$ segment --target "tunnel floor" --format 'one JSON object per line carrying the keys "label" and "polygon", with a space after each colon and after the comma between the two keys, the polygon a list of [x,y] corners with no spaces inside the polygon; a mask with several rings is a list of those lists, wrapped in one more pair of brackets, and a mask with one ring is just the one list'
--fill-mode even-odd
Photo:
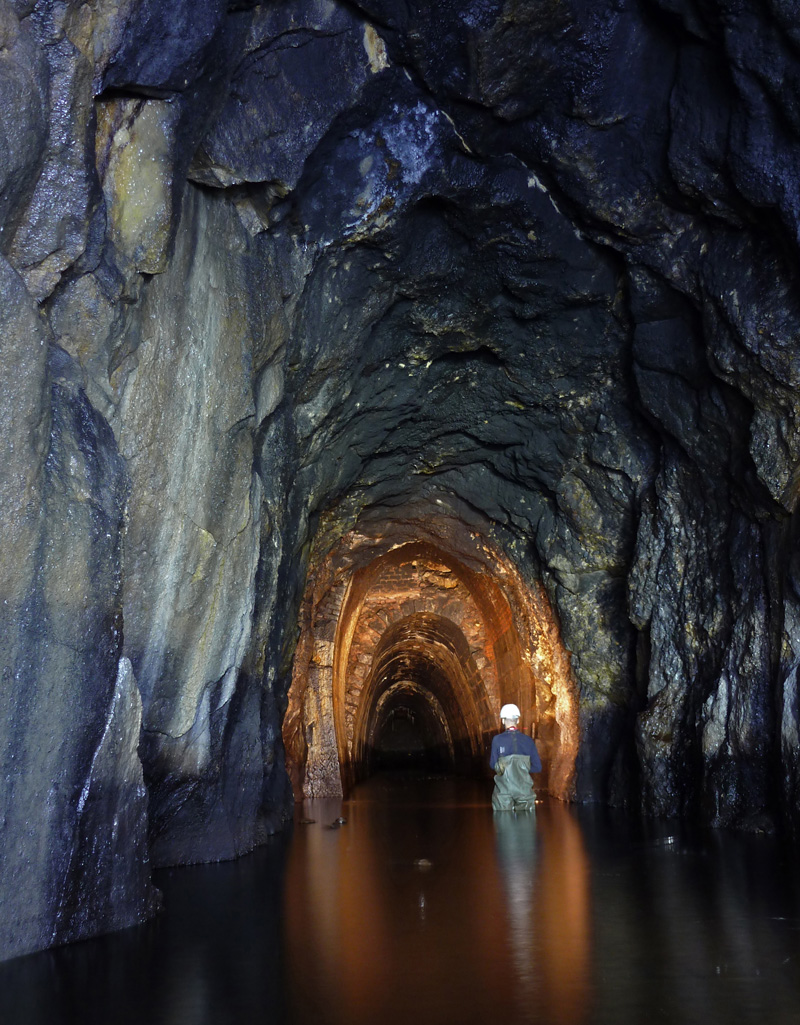
{"label": "tunnel floor", "polygon": [[639,823],[597,808],[573,808],[545,800],[534,816],[492,815],[489,784],[421,773],[378,776],[356,788],[350,800],[308,802],[297,809],[294,831],[235,863],[163,871],[157,875],[166,910],[147,926],[0,965],[0,1021],[5,1025],[118,1025],[311,1025],[387,1025],[512,1022],[583,1023],[800,1023],[800,874],[795,853],[770,838],[689,829],[663,823]]}

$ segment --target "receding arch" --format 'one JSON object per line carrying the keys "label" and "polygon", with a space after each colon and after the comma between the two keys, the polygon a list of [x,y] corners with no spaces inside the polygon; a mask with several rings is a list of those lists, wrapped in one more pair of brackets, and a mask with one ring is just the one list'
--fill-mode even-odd
{"label": "receding arch", "polygon": [[370,749],[378,715],[387,694],[402,692],[402,687],[423,697],[434,711],[448,742],[451,766],[461,771],[468,771],[481,757],[485,740],[485,729],[475,730],[476,723],[491,729],[491,709],[480,705],[477,688],[469,685],[475,669],[468,642],[456,624],[444,617],[427,612],[416,612],[394,623],[386,630],[375,650],[368,677],[360,693],[359,706],[354,719],[351,765],[355,780],[371,767]]}
{"label": "receding arch", "polygon": [[545,787],[560,798],[570,797],[577,749],[577,703],[569,662],[542,585],[536,581],[526,584],[511,560],[480,535],[450,517],[393,524],[383,535],[351,531],[311,567],[301,614],[301,627],[283,732],[288,764],[296,796],[323,796],[343,793],[369,769],[370,734],[379,725],[377,708],[394,708],[386,694],[413,696],[419,716],[432,715],[447,726],[455,766],[463,770],[484,764],[490,737],[496,730],[500,704],[511,699],[521,707],[525,723],[533,726],[543,758]]}
{"label": "receding arch", "polygon": [[[375,690],[371,696],[370,708],[365,718],[363,749],[363,760],[367,774],[376,768],[419,767],[451,770],[456,768],[456,752],[449,721],[444,709],[437,697],[431,690],[414,680],[402,679],[381,690]],[[406,713],[405,718],[412,717],[421,710],[423,722],[410,732],[420,740],[416,746],[410,742],[408,730],[401,738],[399,744],[389,745],[385,740],[389,724],[393,727],[400,713]],[[402,751],[407,757],[399,757]]]}

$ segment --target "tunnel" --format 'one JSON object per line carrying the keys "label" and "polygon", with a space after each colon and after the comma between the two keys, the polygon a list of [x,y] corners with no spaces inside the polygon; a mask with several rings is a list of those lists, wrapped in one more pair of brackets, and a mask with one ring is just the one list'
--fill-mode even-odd
{"label": "tunnel", "polygon": [[543,799],[754,833],[800,836],[800,394],[798,260],[800,232],[800,37],[789,2],[625,0],[606,2],[499,0],[431,5],[382,0],[308,0],[94,4],[5,0],[0,17],[0,430],[2,434],[0,584],[0,960],[150,920],[160,906],[154,871],[237,859],[285,833],[303,801],[347,799],[391,768],[488,783],[487,751],[503,703],[515,702],[544,762],[537,784]]}
{"label": "tunnel", "polygon": [[360,699],[361,709],[356,714],[354,730],[354,775],[387,761],[388,745],[403,755],[399,737],[392,743],[391,733],[387,736],[387,717],[391,716],[391,732],[397,732],[397,723],[420,720],[417,729],[404,728],[417,753],[423,736],[431,738],[420,747],[424,762],[429,752],[431,763],[463,771],[477,771],[485,754],[481,736],[472,736],[468,725],[478,718],[470,689],[470,651],[464,635],[450,620],[419,612],[396,622],[384,632],[374,652],[372,665]]}
{"label": "tunnel", "polygon": [[[464,765],[464,757],[469,748],[467,724],[457,696],[464,693],[466,642],[446,621],[421,613],[401,619],[384,632],[373,655],[373,662],[360,699],[361,709],[356,713],[354,731],[354,775],[388,763],[402,764],[404,755],[425,765],[455,768]],[[460,639],[462,646],[460,652],[456,646]]]}
{"label": "tunnel", "polygon": [[401,736],[408,737],[410,761],[416,760],[467,774],[486,775],[488,745],[496,728],[501,703],[518,701],[528,729],[535,732],[545,763],[543,785],[562,798],[570,795],[576,751],[575,686],[552,613],[543,593],[525,588],[511,564],[456,522],[439,517],[439,524],[414,525],[414,536],[425,540],[408,540],[409,526],[398,522],[387,537],[349,536],[328,556],[307,596],[284,729],[287,762],[296,794],[311,797],[341,794],[380,765],[402,765]]}
{"label": "tunnel", "polygon": [[[432,691],[437,689],[436,669],[424,662],[410,666],[408,674],[413,679],[398,681],[381,692],[367,721],[365,749],[363,763],[368,774],[382,769],[413,768],[435,772],[456,770],[456,754],[446,713]],[[419,675],[426,683],[414,682]],[[429,680],[431,671],[434,677],[426,687]]]}

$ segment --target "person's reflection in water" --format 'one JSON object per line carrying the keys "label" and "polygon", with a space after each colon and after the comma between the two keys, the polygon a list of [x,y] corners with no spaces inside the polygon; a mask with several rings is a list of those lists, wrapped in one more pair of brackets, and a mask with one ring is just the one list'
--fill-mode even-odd
{"label": "person's reflection in water", "polygon": [[497,860],[506,897],[508,917],[508,939],[514,972],[513,989],[521,1021],[542,1020],[554,1025],[578,1025],[585,1020],[590,997],[591,947],[591,916],[588,863],[580,829],[567,807],[546,804],[536,817],[524,812],[493,814]]}
{"label": "person's reflection in water", "polygon": [[497,859],[501,872],[508,910],[510,947],[513,961],[517,995],[524,1006],[529,1007],[536,996],[538,978],[535,960],[535,929],[533,899],[535,880],[536,844],[536,826],[534,817],[524,813],[494,813],[494,824]]}

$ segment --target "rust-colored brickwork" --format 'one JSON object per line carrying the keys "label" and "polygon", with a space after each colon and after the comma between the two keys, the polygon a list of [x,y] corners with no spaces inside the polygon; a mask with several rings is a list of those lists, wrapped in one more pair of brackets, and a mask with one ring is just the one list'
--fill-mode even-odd
{"label": "rust-colored brickwork", "polygon": [[504,701],[515,701],[522,709],[524,726],[535,734],[545,765],[544,785],[557,796],[569,797],[577,747],[576,704],[569,662],[540,582],[525,586],[513,564],[478,536],[452,520],[436,530],[429,524],[394,524],[388,537],[353,532],[310,568],[284,731],[288,765],[296,797],[337,795],[370,770],[375,752],[390,728],[400,725],[400,738],[412,725],[453,769],[478,772],[485,763],[490,736],[498,729],[497,712]]}

